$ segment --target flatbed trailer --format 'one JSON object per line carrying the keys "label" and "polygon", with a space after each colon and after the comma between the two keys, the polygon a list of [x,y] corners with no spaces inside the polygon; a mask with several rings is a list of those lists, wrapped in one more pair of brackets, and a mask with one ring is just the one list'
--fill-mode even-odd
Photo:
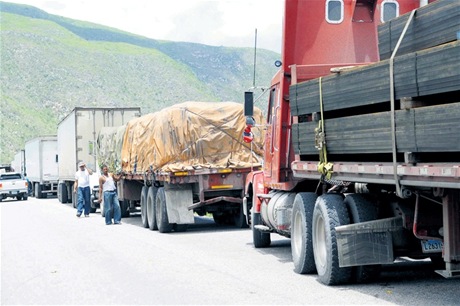
{"label": "flatbed trailer", "polygon": [[[140,206],[143,227],[164,233],[172,231],[185,231],[188,225],[195,222],[195,214],[200,216],[211,215],[217,224],[233,224],[241,228],[248,227],[247,213],[251,207],[243,206],[245,178],[250,172],[260,168],[260,155],[263,145],[263,133],[255,133],[253,144],[248,144],[240,139],[245,127],[242,103],[224,102],[215,103],[187,101],[129,121],[126,125],[113,128],[102,128],[98,136],[97,147],[99,165],[107,165],[110,171],[123,175],[117,187],[122,206],[132,210]],[[261,110],[257,109],[254,116],[258,121],[263,118]],[[251,146],[256,148],[257,152],[251,151]]]}
{"label": "flatbed trailer", "polygon": [[152,230],[158,230],[163,233],[173,231],[185,231],[189,225],[195,222],[194,213],[200,216],[211,215],[217,224],[233,224],[240,228],[247,227],[246,215],[249,208],[243,207],[244,185],[247,174],[254,169],[249,168],[237,169],[228,168],[210,169],[206,169],[172,172],[160,172],[140,174],[124,174],[119,184],[119,198],[123,201],[128,201],[134,205],[138,202],[141,208],[141,216],[143,226]]}
{"label": "flatbed trailer", "polygon": [[[404,186],[411,187],[423,187],[453,189],[460,189],[460,163],[419,163],[415,165],[408,163],[398,163],[396,167],[396,171],[399,183]],[[334,179],[342,181],[348,181],[366,183],[388,184],[395,185],[394,166],[392,163],[372,163],[334,162]],[[293,176],[299,178],[320,179],[321,175],[318,171],[318,162],[294,161],[292,165]],[[406,191],[402,191],[407,193],[410,189]]]}

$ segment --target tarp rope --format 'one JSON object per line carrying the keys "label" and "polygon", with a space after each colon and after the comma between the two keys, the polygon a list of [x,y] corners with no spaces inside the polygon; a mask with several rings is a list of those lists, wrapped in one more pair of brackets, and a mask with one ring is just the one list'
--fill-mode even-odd
{"label": "tarp rope", "polygon": [[318,172],[322,174],[328,181],[331,177],[333,172],[333,163],[328,162],[327,157],[327,152],[325,132],[324,121],[323,101],[322,88],[322,76],[319,79],[319,90],[320,106],[320,110],[321,118],[318,124],[318,126],[315,130],[315,146],[319,151],[319,158],[320,160],[317,167]]}

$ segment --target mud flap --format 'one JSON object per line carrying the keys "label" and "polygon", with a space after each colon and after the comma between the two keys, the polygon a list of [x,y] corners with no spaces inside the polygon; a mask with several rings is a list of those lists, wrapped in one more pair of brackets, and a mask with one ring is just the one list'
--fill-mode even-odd
{"label": "mud flap", "polygon": [[193,210],[189,210],[188,206],[193,204],[193,200],[192,187],[190,184],[169,184],[165,183],[164,187],[166,204],[168,217],[168,222],[172,224],[194,224],[194,214]]}
{"label": "mud flap", "polygon": [[402,218],[398,217],[390,218],[353,224],[340,226],[336,227],[339,261],[340,267],[344,267],[361,265],[384,264],[392,263],[394,259],[392,237],[392,232],[396,232],[402,229]]}

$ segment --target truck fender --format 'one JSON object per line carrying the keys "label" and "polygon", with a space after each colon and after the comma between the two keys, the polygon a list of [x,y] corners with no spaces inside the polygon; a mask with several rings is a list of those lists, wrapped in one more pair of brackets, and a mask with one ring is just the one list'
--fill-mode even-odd
{"label": "truck fender", "polygon": [[260,213],[261,205],[261,200],[256,196],[254,195],[264,193],[263,176],[263,171],[255,171],[249,173],[246,178],[245,187],[245,198],[247,202],[247,197],[252,197],[252,210],[255,212]]}

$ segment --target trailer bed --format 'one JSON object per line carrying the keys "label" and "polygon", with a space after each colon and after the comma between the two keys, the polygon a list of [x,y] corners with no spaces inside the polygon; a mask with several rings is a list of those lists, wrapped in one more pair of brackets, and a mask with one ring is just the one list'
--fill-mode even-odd
{"label": "trailer bed", "polygon": [[[401,184],[407,186],[460,189],[460,163],[420,163],[415,165],[404,163],[397,163],[396,168],[397,176]],[[394,163],[371,163],[337,162],[333,164],[334,180],[352,182],[372,183],[381,184],[395,184],[394,171]],[[292,169],[294,177],[298,178],[319,179],[321,175],[318,171],[318,162],[314,161],[296,161],[292,163]]]}

